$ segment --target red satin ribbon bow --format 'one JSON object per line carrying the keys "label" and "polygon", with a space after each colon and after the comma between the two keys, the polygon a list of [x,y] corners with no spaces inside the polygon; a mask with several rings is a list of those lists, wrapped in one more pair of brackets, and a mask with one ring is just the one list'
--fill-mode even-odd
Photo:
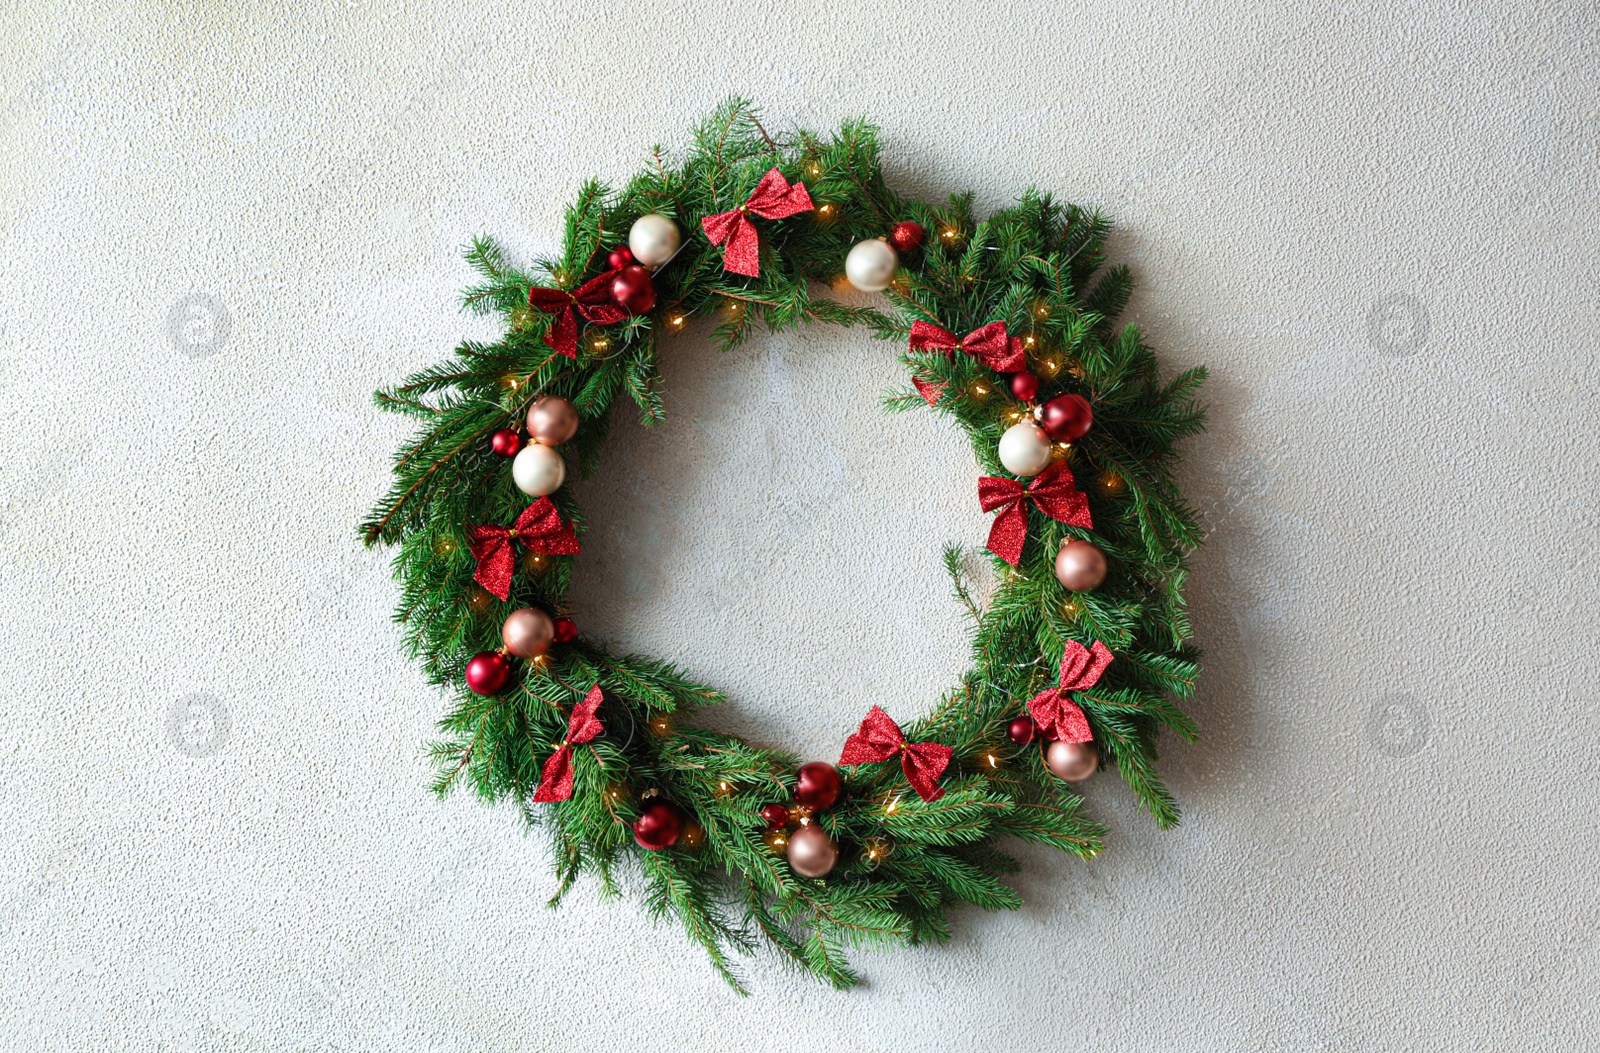
{"label": "red satin ribbon bow", "polygon": [[951,747],[937,743],[909,743],[905,741],[902,731],[880,707],[874,706],[862,722],[858,731],[847,739],[839,761],[840,766],[885,761],[899,753],[905,777],[924,801],[932,802],[942,797],[946,791],[936,783],[948,765],[953,752]]}
{"label": "red satin ribbon bow", "polygon": [[993,322],[976,329],[958,340],[953,333],[938,326],[920,320],[913,323],[910,334],[910,349],[916,351],[943,351],[947,356],[959,350],[977,358],[995,372],[1006,373],[1026,371],[1027,366],[1022,342],[1019,338],[1008,337],[1004,321]]}
{"label": "red satin ribbon bow", "polygon": [[540,780],[532,799],[536,803],[562,802],[571,799],[573,787],[573,774],[571,762],[571,746],[589,743],[605,730],[595,714],[604,697],[597,683],[571,712],[567,737],[556,749],[543,767]]}
{"label": "red satin ribbon bow", "polygon": [[1067,524],[1087,529],[1093,526],[1086,495],[1075,488],[1075,480],[1065,461],[1058,461],[1033,479],[1026,487],[1018,480],[996,477],[979,477],[979,501],[984,511],[1001,510],[992,525],[987,544],[988,549],[1012,565],[1018,567],[1027,533],[1027,502],[1031,500],[1045,515]]}
{"label": "red satin ribbon bow", "polygon": [[1033,719],[1048,737],[1071,743],[1090,742],[1093,737],[1082,709],[1069,698],[1069,692],[1087,689],[1095,685],[1114,658],[1112,653],[1098,640],[1089,649],[1076,641],[1068,641],[1064,650],[1059,686],[1040,693],[1028,702],[1027,707]]}
{"label": "red satin ribbon bow", "polygon": [[529,304],[556,318],[544,335],[544,342],[553,350],[570,358],[576,358],[578,329],[575,312],[596,325],[612,325],[628,318],[628,312],[613,301],[610,286],[617,273],[609,269],[572,292],[556,288],[534,287],[529,290]]}
{"label": "red satin ribbon bow", "polygon": [[580,552],[579,543],[571,527],[562,521],[552,501],[546,496],[528,507],[511,528],[488,525],[467,526],[469,550],[478,562],[473,579],[503,601],[508,598],[515,562],[514,540],[535,552],[550,555],[574,555]]}
{"label": "red satin ribbon bow", "polygon": [[747,213],[770,219],[780,219],[813,209],[813,203],[803,183],[789,184],[778,168],[774,167],[765,174],[744,204],[735,210],[704,217],[701,225],[713,245],[724,245],[724,270],[753,277],[759,275],[759,237]]}

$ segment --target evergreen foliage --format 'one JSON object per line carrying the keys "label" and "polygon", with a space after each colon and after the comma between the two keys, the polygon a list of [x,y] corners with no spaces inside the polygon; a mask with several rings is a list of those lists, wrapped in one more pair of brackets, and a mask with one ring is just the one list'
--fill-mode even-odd
{"label": "evergreen foliage", "polygon": [[[1163,828],[1178,822],[1178,809],[1155,769],[1162,728],[1192,741],[1197,729],[1178,707],[1193,694],[1198,665],[1181,596],[1187,555],[1202,536],[1174,481],[1175,441],[1202,429],[1201,368],[1164,382],[1136,327],[1114,323],[1131,290],[1128,268],[1105,266],[1106,218],[1031,190],[1012,207],[980,220],[967,193],[938,204],[903,198],[884,182],[875,128],[857,120],[826,138],[802,131],[776,143],[744,100],[732,100],[706,119],[679,160],[657,146],[646,168],[619,191],[590,181],[567,212],[561,254],[520,268],[490,239],[475,240],[466,258],[480,278],[463,296],[466,309],[506,319],[501,341],[461,343],[450,360],[376,393],[378,406],[417,419],[420,431],[396,456],[393,488],[360,528],[367,543],[391,546],[402,593],[396,619],[429,677],[455,699],[432,747],[438,793],[465,787],[488,801],[517,800],[529,823],[546,829],[558,880],[553,905],[580,874],[594,874],[607,894],[640,885],[652,913],[673,917],[740,991],[731,955],[770,942],[804,971],[844,988],[858,981],[846,958],[852,948],[945,941],[955,905],[1012,910],[1020,899],[1002,880],[1018,866],[1001,848],[1008,836],[1092,858],[1104,830],[1080,813],[1080,798],[1045,768],[1039,747],[1013,747],[1005,730],[1033,694],[1054,684],[1065,641],[1103,641],[1117,657],[1098,686],[1079,695],[1105,765],[1116,770]],[[496,648],[505,615],[527,605],[563,614],[573,556],[520,563],[508,603],[475,586],[465,526],[512,523],[530,501],[513,486],[508,462],[487,451],[491,431],[516,427],[537,394],[561,394],[577,404],[582,427],[563,451],[586,473],[593,469],[614,404],[631,405],[647,426],[663,418],[656,342],[696,316],[716,318],[715,341],[729,349],[755,334],[816,322],[865,327],[898,347],[911,374],[946,387],[935,408],[965,430],[983,474],[1002,475],[996,444],[1018,406],[976,358],[905,352],[911,322],[925,319],[959,334],[999,319],[1024,340],[1044,398],[1076,391],[1094,404],[1095,428],[1073,448],[1069,464],[1090,499],[1095,530],[1074,529],[1032,510],[1021,568],[994,561],[1001,581],[985,607],[974,599],[955,548],[944,553],[957,596],[975,621],[970,670],[921,720],[886,704],[911,741],[942,741],[956,750],[939,801],[921,801],[894,762],[845,768],[846,794],[817,820],[841,848],[840,865],[825,879],[802,878],[763,842],[762,805],[789,800],[797,759],[706,728],[698,711],[723,699],[684,670],[645,655],[613,655],[580,638],[544,663],[518,662],[520,676],[497,697],[478,697],[462,687],[461,670],[471,654]],[[656,277],[659,308],[611,327],[585,326],[577,361],[557,355],[541,340],[552,318],[527,306],[530,285],[574,288],[601,271],[636,217],[656,211],[675,219],[688,244]],[[818,211],[779,221],[755,220],[762,242],[759,278],[729,273],[700,230],[700,217],[737,207],[771,166],[807,185]],[[923,249],[905,255],[883,311],[843,305],[827,296],[853,243],[913,219],[928,231]],[[564,804],[532,804],[529,799],[571,709],[594,683],[605,688],[604,735],[574,751],[575,794]],[[634,844],[629,826],[650,789],[679,805],[705,833],[702,845],[648,853]],[[1067,537],[1093,539],[1111,562],[1106,584],[1092,593],[1069,595],[1052,575],[1053,555]],[[884,397],[892,411],[929,408],[910,387]],[[582,535],[584,516],[564,488],[551,498]]]}

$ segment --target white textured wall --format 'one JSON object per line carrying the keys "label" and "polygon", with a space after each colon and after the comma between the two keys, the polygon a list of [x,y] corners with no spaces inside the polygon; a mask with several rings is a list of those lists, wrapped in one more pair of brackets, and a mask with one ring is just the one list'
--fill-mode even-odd
{"label": "white textured wall", "polygon": [[[877,5],[400,4],[88,3],[0,11],[0,610],[0,743],[0,1046],[7,1050],[1416,1050],[1597,1048],[1596,571],[1597,21],[1590,3],[1296,3]],[[838,995],[757,959],[751,1000],[733,998],[681,936],[584,885],[555,913],[542,848],[506,809],[428,797],[421,748],[444,702],[401,657],[384,560],[357,547],[353,524],[380,492],[402,425],[369,409],[368,393],[486,328],[454,311],[464,241],[488,230],[527,254],[552,245],[562,206],[592,172],[619,180],[728,92],[761,99],[774,126],[876,116],[896,183],[929,195],[969,186],[994,207],[1031,182],[1113,213],[1142,288],[1131,310],[1172,367],[1209,363],[1212,431],[1187,445],[1187,486],[1212,528],[1189,594],[1208,665],[1196,711],[1206,738],[1163,760],[1187,822],[1159,835],[1111,777],[1090,784],[1089,809],[1115,830],[1094,864],[1028,852],[1020,913],[960,915],[950,947],[861,955],[868,986]],[[936,564],[940,542],[983,539],[969,455],[929,416],[882,417],[874,399],[895,377],[892,348],[849,334],[808,331],[718,357],[692,334],[665,353],[671,422],[650,437],[627,423],[588,493],[596,525],[575,596],[592,631],[680,662],[733,693],[722,726],[828,758],[873,698],[921,709],[958,670],[963,637]]]}

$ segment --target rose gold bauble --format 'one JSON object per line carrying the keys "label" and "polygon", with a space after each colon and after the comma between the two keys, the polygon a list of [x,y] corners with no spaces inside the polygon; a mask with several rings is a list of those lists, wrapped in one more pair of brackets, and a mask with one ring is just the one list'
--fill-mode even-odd
{"label": "rose gold bauble", "polygon": [[1053,774],[1065,781],[1074,783],[1084,781],[1094,774],[1098,767],[1098,751],[1093,742],[1074,743],[1063,741],[1053,741],[1046,750],[1046,763]]}
{"label": "rose gold bauble", "polygon": [[1054,573],[1061,585],[1074,592],[1092,591],[1102,583],[1107,573],[1107,563],[1103,552],[1092,543],[1080,540],[1073,540],[1062,546],[1055,560]]}
{"label": "rose gold bauble", "polygon": [[820,827],[812,823],[806,823],[797,828],[788,840],[787,859],[793,870],[806,877],[819,878],[828,874],[835,866],[838,856],[838,848]]}
{"label": "rose gold bauble", "polygon": [[572,439],[578,429],[579,423],[577,411],[573,403],[562,397],[545,395],[537,398],[528,411],[526,421],[528,430],[534,441],[546,446],[558,446]]}
{"label": "rose gold bauble", "polygon": [[503,623],[502,638],[506,648],[511,654],[524,658],[531,658],[544,653],[553,642],[554,630],[552,619],[543,611],[533,608],[522,608],[512,612]]}

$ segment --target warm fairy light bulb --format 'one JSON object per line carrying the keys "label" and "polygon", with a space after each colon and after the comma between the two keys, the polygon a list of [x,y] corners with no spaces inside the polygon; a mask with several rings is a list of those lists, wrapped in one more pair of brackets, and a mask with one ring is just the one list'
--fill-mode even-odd
{"label": "warm fairy light bulb", "polygon": [[447,556],[453,554],[457,549],[457,543],[452,537],[446,536],[442,536],[437,538],[433,546],[435,553],[442,556]]}
{"label": "warm fairy light bulb", "polygon": [[1000,765],[1000,758],[995,754],[991,752],[984,755],[984,763],[988,765],[991,769],[997,769]]}
{"label": "warm fairy light bulb", "polygon": [[1035,315],[1040,318],[1045,318],[1049,316],[1049,308],[1047,304],[1041,302],[1035,306]]}
{"label": "warm fairy light bulb", "polygon": [[898,795],[890,800],[885,807],[885,814],[894,815],[898,810],[901,798]]}
{"label": "warm fairy light bulb", "polygon": [[946,227],[942,232],[941,237],[946,240],[953,240],[958,236],[958,232],[953,228]]}
{"label": "warm fairy light bulb", "polygon": [[1081,613],[1083,608],[1080,602],[1074,599],[1065,600],[1061,605],[1061,610],[1064,616],[1070,620],[1075,620]]}
{"label": "warm fairy light bulb", "polygon": [[1025,337],[1025,346],[1030,349],[1034,347],[1036,343],[1035,337],[1031,334],[1030,334]]}
{"label": "warm fairy light bulb", "polygon": [[814,177],[820,175],[822,171],[821,166],[813,162],[809,167],[809,174]]}
{"label": "warm fairy light bulb", "polygon": [[669,321],[669,326],[673,329],[681,329],[684,325],[686,321],[686,316],[680,314],[672,317]]}
{"label": "warm fairy light bulb", "polygon": [[771,852],[781,855],[786,851],[788,844],[788,836],[784,828],[777,828],[766,832],[763,836],[764,842]]}
{"label": "warm fairy light bulb", "polygon": [[494,597],[484,589],[475,585],[468,594],[467,601],[468,608],[475,613],[481,614],[487,612],[492,606],[494,602]]}
{"label": "warm fairy light bulb", "polygon": [[972,392],[974,396],[980,399],[986,397],[989,393],[989,388],[981,382],[973,383]]}
{"label": "warm fairy light bulb", "polygon": [[662,714],[652,718],[648,723],[652,733],[659,737],[665,737],[671,733],[672,729],[672,723],[670,717]]}
{"label": "warm fairy light bulb", "polygon": [[1054,376],[1060,371],[1060,364],[1058,360],[1051,358],[1043,360],[1040,366],[1047,376]]}
{"label": "warm fairy light bulb", "polygon": [[1116,473],[1112,471],[1107,471],[1100,478],[1100,483],[1105,492],[1109,494],[1118,492],[1122,489],[1124,484],[1122,478]]}

